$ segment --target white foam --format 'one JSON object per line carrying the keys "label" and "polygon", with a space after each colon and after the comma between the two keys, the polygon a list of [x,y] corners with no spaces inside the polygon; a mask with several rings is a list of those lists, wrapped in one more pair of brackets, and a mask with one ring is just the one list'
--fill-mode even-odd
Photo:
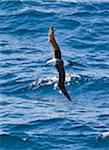
{"label": "white foam", "polygon": [[[54,84],[54,88],[55,90],[58,86],[58,82],[59,78],[58,76],[48,76],[50,77],[41,78],[36,81],[34,81],[31,83],[29,85],[30,89],[32,87],[39,88],[41,86],[47,85],[51,85]],[[71,82],[73,78],[74,81],[76,79],[81,80],[81,76],[77,74],[70,74],[66,73],[66,81],[65,81],[67,85],[70,85],[70,80]]]}
{"label": "white foam", "polygon": [[103,132],[98,135],[97,140],[103,140],[109,137],[109,131],[107,132]]}
{"label": "white foam", "polygon": [[58,84],[56,82],[54,85],[54,90],[56,90],[58,86]]}
{"label": "white foam", "polygon": [[81,76],[77,74],[70,74],[66,73],[66,82],[69,82],[73,79],[71,78],[75,79],[76,78],[81,79]]}

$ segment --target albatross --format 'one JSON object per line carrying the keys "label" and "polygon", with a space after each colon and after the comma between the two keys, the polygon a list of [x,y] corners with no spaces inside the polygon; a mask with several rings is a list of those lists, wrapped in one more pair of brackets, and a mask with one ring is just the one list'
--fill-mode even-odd
{"label": "albatross", "polygon": [[48,40],[50,43],[53,49],[53,59],[52,59],[48,61],[47,60],[47,64],[51,63],[51,62],[55,63],[55,66],[59,74],[59,78],[58,85],[63,94],[68,98],[68,100],[72,101],[71,100],[71,99],[65,87],[65,74],[64,65],[64,61],[62,60],[60,47],[58,45],[55,39],[54,31],[54,27],[52,25],[49,30],[48,36]]}

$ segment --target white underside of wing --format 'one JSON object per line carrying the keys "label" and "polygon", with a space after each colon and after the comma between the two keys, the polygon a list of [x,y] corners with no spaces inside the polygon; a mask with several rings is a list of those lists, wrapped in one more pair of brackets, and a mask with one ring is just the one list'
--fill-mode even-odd
{"label": "white underside of wing", "polygon": [[54,58],[49,60],[48,60],[45,65],[56,65],[56,62],[60,60],[55,58]]}

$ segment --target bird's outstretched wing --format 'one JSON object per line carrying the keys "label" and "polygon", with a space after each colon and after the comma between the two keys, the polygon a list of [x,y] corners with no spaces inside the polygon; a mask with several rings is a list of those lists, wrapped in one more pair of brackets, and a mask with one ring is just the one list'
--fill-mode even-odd
{"label": "bird's outstretched wing", "polygon": [[71,99],[66,89],[64,84],[65,80],[65,72],[63,64],[63,60],[60,66],[58,65],[56,65],[56,67],[59,73],[59,80],[58,85],[64,95],[71,101]]}
{"label": "bird's outstretched wing", "polygon": [[53,53],[53,57],[56,58],[61,59],[61,52],[59,47],[55,39],[54,30],[53,26],[51,26],[49,30],[48,36],[48,40],[50,43],[54,51]]}
{"label": "bird's outstretched wing", "polygon": [[65,80],[65,76],[64,63],[62,59],[61,58],[61,52],[60,48],[57,43],[55,39],[54,30],[53,26],[51,26],[49,30],[48,36],[48,40],[50,43],[54,51],[53,53],[53,55],[54,53],[53,58],[56,58],[56,61],[59,61],[56,63],[56,67],[59,73],[59,80],[58,85],[64,95],[71,101],[71,99],[66,89],[64,84]]}

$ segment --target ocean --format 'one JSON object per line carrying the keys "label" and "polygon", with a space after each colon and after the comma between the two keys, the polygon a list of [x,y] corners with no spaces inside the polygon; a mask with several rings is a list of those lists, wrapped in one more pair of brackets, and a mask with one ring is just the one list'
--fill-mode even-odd
{"label": "ocean", "polygon": [[[100,133],[109,131],[109,1],[91,0],[28,0],[1,0],[0,3],[0,150],[61,150],[59,149],[68,150],[109,150],[109,138],[105,138],[99,139],[98,137]],[[72,100],[71,102],[61,93],[57,85],[58,79],[58,73],[54,66],[45,66],[45,63],[52,57],[53,51],[48,41],[48,32],[51,25],[54,26],[56,39],[61,49],[63,59],[65,63],[66,79],[66,88]]]}

